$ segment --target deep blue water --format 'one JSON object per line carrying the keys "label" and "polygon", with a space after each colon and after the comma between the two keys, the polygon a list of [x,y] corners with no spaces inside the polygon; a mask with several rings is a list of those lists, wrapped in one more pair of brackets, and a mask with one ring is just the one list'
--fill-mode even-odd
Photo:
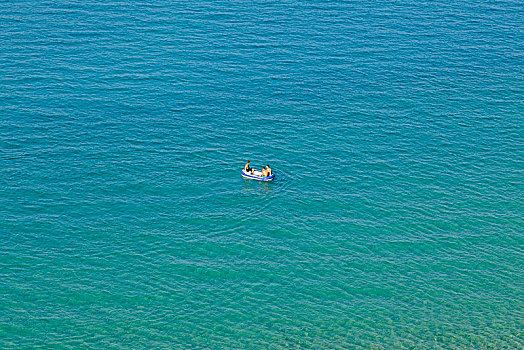
{"label": "deep blue water", "polygon": [[[329,349],[515,349],[524,347],[524,140],[524,4],[520,1],[143,1],[5,1],[0,4],[0,348]],[[248,159],[259,167],[269,163],[277,176],[268,184],[241,178],[240,170]]]}

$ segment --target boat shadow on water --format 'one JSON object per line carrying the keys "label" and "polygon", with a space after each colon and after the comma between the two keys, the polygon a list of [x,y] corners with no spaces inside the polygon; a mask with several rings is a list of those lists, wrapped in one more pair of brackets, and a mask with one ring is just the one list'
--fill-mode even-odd
{"label": "boat shadow on water", "polygon": [[286,173],[280,170],[274,170],[275,177],[270,181],[259,181],[252,179],[242,177],[243,182],[242,191],[243,193],[251,195],[268,195],[274,193],[281,193],[285,191],[291,184],[291,177]]}

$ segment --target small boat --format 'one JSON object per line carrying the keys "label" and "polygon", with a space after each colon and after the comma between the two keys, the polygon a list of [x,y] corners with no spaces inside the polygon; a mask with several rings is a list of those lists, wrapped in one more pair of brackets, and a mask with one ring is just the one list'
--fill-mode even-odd
{"label": "small boat", "polygon": [[262,172],[257,170],[253,170],[253,172],[246,172],[243,168],[242,173],[242,177],[256,180],[263,181],[270,181],[274,179],[275,178],[275,174],[271,174],[270,176],[266,177],[262,176]]}

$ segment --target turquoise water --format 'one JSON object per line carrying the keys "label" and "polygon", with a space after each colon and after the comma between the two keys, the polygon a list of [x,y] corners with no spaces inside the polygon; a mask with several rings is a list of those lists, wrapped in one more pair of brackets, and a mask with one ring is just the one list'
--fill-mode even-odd
{"label": "turquoise water", "polygon": [[[6,1],[0,4],[0,348],[343,349],[515,349],[523,347],[524,145],[524,5],[519,1],[192,1]],[[247,160],[259,166],[269,163],[278,177],[271,184],[242,179],[239,172]]]}

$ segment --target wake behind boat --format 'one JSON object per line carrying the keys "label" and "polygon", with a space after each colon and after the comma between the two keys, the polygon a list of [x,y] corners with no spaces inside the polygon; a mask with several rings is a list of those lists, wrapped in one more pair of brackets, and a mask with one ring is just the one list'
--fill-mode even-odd
{"label": "wake behind boat", "polygon": [[270,176],[264,177],[261,171],[255,170],[250,171],[252,172],[247,172],[247,171],[243,169],[242,172],[242,177],[246,178],[253,179],[261,181],[270,181],[274,179],[275,178],[275,174],[271,174]]}

